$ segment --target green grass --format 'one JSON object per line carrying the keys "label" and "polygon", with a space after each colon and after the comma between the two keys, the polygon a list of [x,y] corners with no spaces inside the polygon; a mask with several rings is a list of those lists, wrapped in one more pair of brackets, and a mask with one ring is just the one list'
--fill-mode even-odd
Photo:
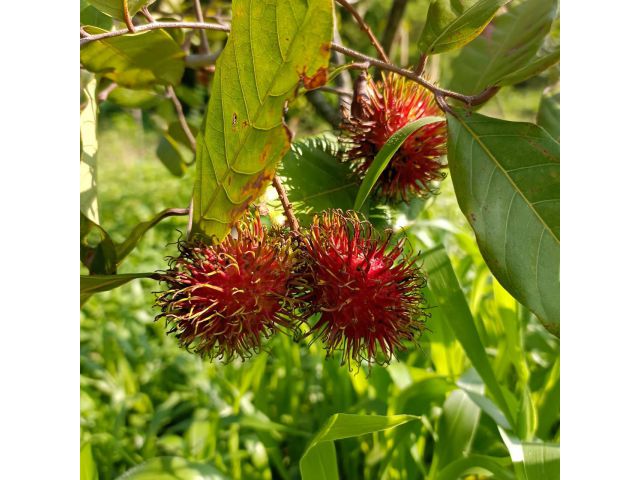
{"label": "green grass", "polygon": [[[152,280],[136,280],[118,289],[92,296],[81,309],[81,435],[83,444],[89,444],[100,479],[111,479],[148,459],[171,455],[215,467],[227,479],[299,479],[299,462],[313,437],[333,414],[419,415],[420,419],[389,430],[336,442],[339,473],[343,479],[430,479],[465,466],[458,461],[485,466],[484,474],[500,467],[513,476],[516,472],[509,459],[509,452],[496,427],[495,407],[466,354],[468,334],[461,343],[450,326],[456,319],[437,303],[435,292],[425,291],[431,316],[419,347],[412,346],[387,368],[375,366],[351,373],[334,358],[327,360],[320,344],[297,343],[283,335],[268,341],[268,351],[244,362],[210,363],[179,348],[174,338],[165,334],[164,324],[154,322],[154,292],[160,286]],[[434,202],[413,204],[398,219],[415,251],[424,252],[443,243],[463,293],[455,308],[468,309],[482,349],[469,356],[484,355],[517,418],[512,430],[521,438],[552,442],[559,441],[558,371],[559,342],[542,328],[537,320],[511,299],[493,280],[477,249],[472,233],[458,208],[448,178]],[[193,182],[189,176],[179,179],[171,176],[154,155],[157,139],[129,117],[122,117],[103,130],[99,138],[99,194],[102,226],[119,242],[137,224],[165,208],[187,206]],[[186,217],[168,218],[146,234],[118,271],[122,272],[152,271],[166,267],[165,257],[176,253],[174,244],[185,229]],[[450,421],[463,411],[465,421]]]}

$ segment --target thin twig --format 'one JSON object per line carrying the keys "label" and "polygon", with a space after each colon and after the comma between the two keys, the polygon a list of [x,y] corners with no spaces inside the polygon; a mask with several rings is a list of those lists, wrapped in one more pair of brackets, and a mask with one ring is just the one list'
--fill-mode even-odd
{"label": "thin twig", "polygon": [[213,65],[222,52],[222,49],[212,54],[192,54],[185,56],[185,66],[192,68],[198,68]]}
{"label": "thin twig", "polygon": [[272,183],[277,192],[282,205],[290,227],[293,232],[299,233],[299,224],[295,215],[291,204],[288,199],[286,192],[278,176],[274,176]]}
{"label": "thin twig", "polygon": [[154,19],[153,17],[149,11],[146,5],[141,8],[141,12],[148,22],[152,23],[156,21]]}
{"label": "thin twig", "polygon": [[132,21],[132,19],[129,12],[128,4],[128,0],[122,0],[123,4],[123,11],[124,21],[126,25],[129,32],[131,33],[135,33],[136,29]]}
{"label": "thin twig", "polygon": [[322,86],[317,88],[317,90],[322,91],[329,93],[336,94],[334,95],[349,96],[349,98],[352,94],[352,92],[346,89],[327,86]]}
{"label": "thin twig", "polygon": [[[202,54],[210,54],[209,44],[208,43],[208,39],[205,31],[200,29],[200,43],[199,52]],[[197,21],[204,24],[204,18],[202,8],[199,0],[194,0],[195,13]]]}
{"label": "thin twig", "polygon": [[354,18],[359,25],[362,31],[366,33],[370,40],[370,41],[377,51],[380,58],[384,61],[388,63],[389,59],[385,51],[373,33],[370,27],[365,21],[362,17],[353,7],[347,0],[336,0],[336,2],[346,9]]}
{"label": "thin twig", "polygon": [[384,31],[381,43],[382,47],[385,51],[391,52],[391,46],[395,37],[407,4],[407,0],[394,0],[388,16],[388,21]]}
{"label": "thin twig", "polygon": [[89,36],[89,35],[81,26],[80,29],[80,36],[81,38],[85,38]]}
{"label": "thin twig", "polygon": [[113,82],[110,84],[101,91],[100,92],[97,96],[98,101],[101,102],[105,101],[108,97],[111,92],[118,86],[115,82]]}
{"label": "thin twig", "polygon": [[421,55],[418,63],[414,69],[414,71],[417,75],[421,76],[423,75],[427,60],[428,57],[426,53],[422,53]]}
{"label": "thin twig", "polygon": [[191,145],[191,148],[195,153],[197,145],[196,140],[191,131],[187,121],[181,104],[174,90],[173,86],[169,85],[166,90],[169,97],[172,101],[174,105],[178,118],[180,124]]}
{"label": "thin twig", "polygon": [[[156,22],[137,26],[135,32],[141,32],[151,30],[169,28],[181,28],[204,29],[229,32],[231,28],[227,25],[195,22],[177,22]],[[129,29],[121,29],[99,34],[91,35],[80,39],[80,44],[81,46],[87,43],[102,39],[116,37],[130,33]]]}

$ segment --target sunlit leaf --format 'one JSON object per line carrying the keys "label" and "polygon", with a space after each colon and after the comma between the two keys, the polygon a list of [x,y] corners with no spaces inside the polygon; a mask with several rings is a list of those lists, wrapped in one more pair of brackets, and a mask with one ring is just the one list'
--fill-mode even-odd
{"label": "sunlit leaf", "polygon": [[492,475],[491,478],[497,480],[515,480],[514,474],[505,466],[507,462],[501,458],[492,457],[481,455],[469,455],[471,456],[459,458],[450,464],[444,469],[438,473],[438,480],[458,480],[465,477],[465,475],[479,474],[484,475],[488,473]]}
{"label": "sunlit leaf", "polygon": [[320,86],[326,79],[333,27],[333,3],[329,0],[285,0],[273,3],[238,0],[233,3],[231,34],[224,50],[217,62],[207,113],[199,136],[196,155],[197,175],[194,193],[194,232],[201,232],[220,240],[227,234],[233,224],[245,211],[249,204],[259,197],[270,183],[281,159],[289,149],[289,133],[282,123],[283,109],[286,101],[292,98],[301,80],[306,87]]}
{"label": "sunlit leaf", "polygon": [[419,43],[420,50],[428,54],[436,54],[462,47],[479,35],[500,8],[511,0],[460,0],[456,1],[446,0],[434,0],[429,4],[426,22]]}
{"label": "sunlit leaf", "polygon": [[526,80],[544,71],[559,62],[560,58],[560,50],[559,47],[552,51],[536,57],[529,63],[517,70],[503,77],[496,82],[497,85],[502,86],[517,84]]}
{"label": "sunlit leaf", "polygon": [[[184,71],[184,52],[168,33],[162,30],[153,30],[139,33],[108,38],[90,42],[81,47],[80,58],[82,64],[86,69],[95,73],[99,73],[124,87],[133,88],[145,88],[157,83],[166,85],[179,83]],[[106,32],[98,27],[85,27],[86,31],[92,35]]]}
{"label": "sunlit leaf", "polygon": [[406,415],[385,416],[369,415],[335,414],[329,420],[310,442],[300,462],[300,468],[303,480],[338,480],[338,470],[334,441],[347,438],[355,437],[396,427],[419,418],[414,416]]}
{"label": "sunlit leaf", "polygon": [[127,274],[107,275],[80,275],[80,290],[81,294],[91,294],[110,290],[125,284],[134,279],[143,278],[150,278],[155,274],[151,273],[131,273]]}
{"label": "sunlit leaf", "polygon": [[517,480],[560,480],[560,444],[537,442],[522,442],[499,427],[499,431],[502,438],[509,451],[516,473]]}
{"label": "sunlit leaf", "polygon": [[[85,0],[97,9],[107,15],[122,21],[124,17],[123,0]],[[155,0],[127,0],[128,10],[131,17],[144,6],[153,2]]]}
{"label": "sunlit leaf", "polygon": [[117,480],[229,480],[229,477],[222,474],[215,468],[209,464],[192,462],[179,457],[158,457],[149,460],[129,470],[117,478]]}
{"label": "sunlit leaf", "polygon": [[97,132],[97,118],[98,108],[96,100],[96,88],[97,82],[95,78],[92,78],[83,90],[86,100],[86,104],[80,115],[80,133],[81,145],[80,168],[80,210],[88,219],[99,225],[98,195],[97,192],[97,153],[98,149]]}

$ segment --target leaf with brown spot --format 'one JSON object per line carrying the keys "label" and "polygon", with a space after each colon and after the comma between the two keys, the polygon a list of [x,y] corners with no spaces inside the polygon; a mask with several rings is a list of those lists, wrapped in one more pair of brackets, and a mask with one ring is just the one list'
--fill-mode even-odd
{"label": "leaf with brown spot", "polygon": [[282,120],[285,102],[293,97],[300,82],[300,71],[318,83],[328,66],[333,26],[333,4],[331,0],[281,0],[274,2],[251,0],[236,0],[233,4],[231,33],[224,50],[217,62],[208,110],[199,135],[196,155],[197,175],[194,193],[194,232],[203,233],[219,241],[224,237],[246,208],[262,194],[273,177],[280,160],[290,148],[290,137]]}

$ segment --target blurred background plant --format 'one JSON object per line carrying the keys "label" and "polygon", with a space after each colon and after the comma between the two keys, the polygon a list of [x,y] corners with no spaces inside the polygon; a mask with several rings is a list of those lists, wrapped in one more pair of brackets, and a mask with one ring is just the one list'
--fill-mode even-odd
{"label": "blurred background plant", "polygon": [[[559,479],[559,339],[544,328],[536,316],[512,298],[490,273],[447,177],[435,197],[397,206],[372,208],[371,220],[380,228],[389,227],[407,239],[430,281],[424,292],[430,316],[418,348],[409,348],[388,366],[350,371],[335,358],[327,358],[319,342],[311,345],[278,335],[268,342],[268,351],[243,362],[211,363],[180,349],[161,323],[155,323],[153,306],[158,283],[149,279],[135,280],[117,289],[86,297],[81,309],[81,478],[144,478],[301,479],[300,462],[307,451],[305,478],[332,478],[330,473],[314,470],[312,461],[333,458],[330,445],[335,440],[339,478],[396,479],[518,478]],[[188,208],[195,176],[194,156],[171,94],[161,87],[130,90],[101,77],[97,83],[100,226],[116,244],[125,242],[135,226],[166,208]],[[426,1],[360,0],[354,5],[386,45],[392,61],[401,65],[417,64],[420,53],[417,42],[425,22]],[[559,74],[557,65],[525,81],[504,88],[479,111],[497,118],[542,123],[552,134]],[[119,262],[118,273],[153,272],[166,266],[166,256],[175,254],[175,243],[186,234],[186,216],[168,217],[137,238],[137,246]],[[300,96],[289,108],[286,120],[296,140],[333,130],[322,105],[337,112],[338,100],[334,94]],[[174,94],[195,134],[202,120],[209,96],[210,69],[186,68]],[[335,7],[343,43],[375,57],[375,51],[347,12]],[[155,18],[196,20],[192,2],[162,0],[148,7]],[[100,1],[81,1],[81,22],[108,30],[123,25],[103,13]],[[425,70],[431,79],[450,79],[457,51],[430,57]],[[315,159],[300,141],[282,162],[281,175],[305,169],[304,159]],[[167,30],[180,44],[190,37],[189,55],[202,53],[202,36],[196,31]],[[215,0],[204,7],[207,18],[228,19],[231,5]],[[283,221],[281,208],[271,186],[263,198],[273,221]],[[222,49],[227,34],[205,31],[211,53]],[[296,181],[291,182],[291,199],[305,221],[305,194],[296,196]],[[405,5],[395,32],[385,33],[390,13]],[[545,41],[549,48],[559,44],[559,15]],[[82,85],[88,85],[95,77],[83,70]],[[356,194],[347,187],[350,202]]]}

